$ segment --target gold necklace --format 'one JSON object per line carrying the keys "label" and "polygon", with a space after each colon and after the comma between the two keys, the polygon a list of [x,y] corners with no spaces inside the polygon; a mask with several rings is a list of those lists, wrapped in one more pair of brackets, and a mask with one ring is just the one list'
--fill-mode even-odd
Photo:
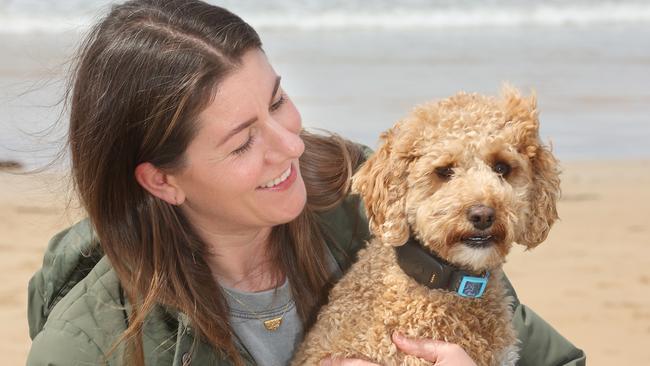
{"label": "gold necklace", "polygon": [[225,293],[227,294],[238,303],[245,307],[248,311],[254,315],[259,321],[263,323],[264,326],[267,330],[272,332],[277,330],[281,326],[283,319],[287,312],[291,303],[291,300],[288,301],[283,311],[279,317],[271,318],[273,319],[264,320],[260,317],[258,313],[254,311],[246,304],[240,300],[236,297],[231,292],[224,288]]}

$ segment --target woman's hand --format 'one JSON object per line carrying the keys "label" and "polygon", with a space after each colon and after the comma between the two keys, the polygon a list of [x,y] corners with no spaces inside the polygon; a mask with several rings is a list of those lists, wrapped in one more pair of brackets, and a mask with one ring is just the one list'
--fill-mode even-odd
{"label": "woman's hand", "polygon": [[[459,345],[442,341],[423,339],[409,339],[396,332],[392,336],[393,342],[403,353],[418,357],[431,362],[436,366],[476,366],[476,364]],[[321,361],[320,366],[379,366],[381,365],[358,359],[343,359],[329,358]]]}
{"label": "woman's hand", "polygon": [[392,336],[393,342],[403,353],[418,357],[431,362],[436,366],[476,366],[476,364],[463,349],[459,345],[442,341],[423,339],[410,339],[396,332]]}
{"label": "woman's hand", "polygon": [[348,359],[334,358],[323,359],[320,363],[320,366],[382,366],[377,364],[367,361],[359,359],[352,359],[346,358]]}

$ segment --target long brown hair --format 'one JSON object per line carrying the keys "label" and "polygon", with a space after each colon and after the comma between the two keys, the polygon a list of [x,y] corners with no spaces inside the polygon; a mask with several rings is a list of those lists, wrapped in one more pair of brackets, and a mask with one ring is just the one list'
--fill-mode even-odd
{"label": "long brown hair", "polygon": [[[198,336],[232,358],[237,365],[243,363],[233,342],[226,301],[205,260],[208,250],[179,208],[151,195],[137,183],[133,173],[138,163],[149,162],[161,169],[174,172],[184,168],[184,152],[196,133],[197,116],[213,98],[216,86],[240,64],[242,55],[250,49],[261,49],[262,45],[257,33],[239,17],[222,8],[194,0],[135,0],[113,7],[109,14],[92,29],[82,45],[70,86],[70,122],[68,142],[71,153],[73,182],[80,199],[91,220],[103,251],[108,256],[132,307],[127,329],[115,345],[126,340],[129,364],[145,364],[141,337],[144,319],[158,303],[183,311],[188,316]],[[301,158],[301,168],[308,192],[308,204],[298,218],[273,230],[271,245],[275,265],[287,275],[300,317],[306,322],[322,299],[328,276],[325,266],[325,237],[320,228],[315,212],[333,207],[348,193],[350,174],[362,155],[355,146],[335,136],[323,137],[303,132],[307,152]]]}

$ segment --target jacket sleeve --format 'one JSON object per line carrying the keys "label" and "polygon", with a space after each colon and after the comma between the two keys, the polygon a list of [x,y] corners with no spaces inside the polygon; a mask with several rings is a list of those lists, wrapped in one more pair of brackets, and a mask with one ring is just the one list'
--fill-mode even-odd
{"label": "jacket sleeve", "polygon": [[529,308],[522,304],[518,304],[515,309],[513,316],[513,324],[518,334],[520,350],[520,358],[516,365],[521,366],[558,366],[562,365],[571,366],[584,366],[586,363],[586,356],[584,352],[576,347],[559,333],[550,325]]}
{"label": "jacket sleeve", "polygon": [[29,282],[28,291],[28,306],[27,310],[30,338],[34,339],[43,328],[51,311],[55,306],[77,283],[82,280],[102,257],[100,250],[95,240],[89,220],[85,219],[59,233],[50,240],[47,250],[44,256],[42,268],[36,272]]}
{"label": "jacket sleeve", "polygon": [[576,347],[559,333],[531,309],[520,303],[519,299],[508,277],[504,276],[503,278],[507,293],[513,300],[512,304],[513,314],[512,322],[518,337],[520,351],[517,366],[584,366],[586,363],[586,355],[582,350]]}
{"label": "jacket sleeve", "polygon": [[34,339],[26,363],[29,366],[52,366],[75,365],[94,365],[103,364],[105,360],[104,356],[99,347],[92,341],[90,337],[80,329],[71,323],[61,320],[57,320],[41,331]]}

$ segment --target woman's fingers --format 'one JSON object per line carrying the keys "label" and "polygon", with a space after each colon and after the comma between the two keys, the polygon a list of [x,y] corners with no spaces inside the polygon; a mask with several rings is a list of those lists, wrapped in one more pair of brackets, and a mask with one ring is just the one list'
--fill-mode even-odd
{"label": "woman's fingers", "polygon": [[418,357],[431,362],[435,365],[476,366],[474,362],[459,345],[442,341],[427,339],[411,339],[406,337],[399,333],[395,332],[392,336],[392,340],[401,351],[407,354]]}
{"label": "woman's fingers", "polygon": [[[438,366],[448,365],[455,366],[477,366],[474,362],[459,345],[442,341],[427,339],[414,339],[408,338],[396,332],[392,334],[392,339],[394,343],[402,352],[431,362]],[[381,366],[368,361],[358,359],[327,358],[320,361],[320,366]]]}
{"label": "woman's fingers", "polygon": [[393,343],[403,352],[426,360],[434,363],[437,361],[438,349],[437,348],[447,343],[441,341],[418,339],[411,339],[406,337],[400,333],[396,332],[392,334]]}
{"label": "woman's fingers", "polygon": [[323,359],[320,363],[320,366],[381,366],[374,363],[359,359],[352,359],[332,358]]}

